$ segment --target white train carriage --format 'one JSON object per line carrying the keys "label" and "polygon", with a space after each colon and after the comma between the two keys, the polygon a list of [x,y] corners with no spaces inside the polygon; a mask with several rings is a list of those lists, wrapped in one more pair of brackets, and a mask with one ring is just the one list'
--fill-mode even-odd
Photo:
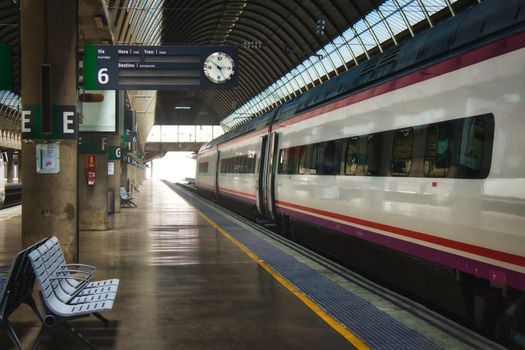
{"label": "white train carriage", "polygon": [[[256,216],[275,220],[283,233],[300,242],[325,253],[446,312],[457,316],[499,338],[497,324],[525,301],[525,160],[523,156],[525,125],[525,0],[502,2],[488,0],[454,18],[346,73],[230,133],[204,147],[198,158],[204,161],[209,151],[220,161],[216,164],[218,192],[230,200],[224,204],[234,207],[242,203],[257,207]],[[246,175],[237,170],[234,158],[250,156],[255,160]],[[208,186],[198,177],[199,189]],[[516,331],[517,320],[507,334]]]}
{"label": "white train carriage", "polygon": [[204,195],[211,198],[216,198],[216,172],[218,161],[218,155],[216,147],[212,147],[203,152],[201,151],[197,159],[196,185],[200,192]]}
{"label": "white train carriage", "polygon": [[259,139],[251,137],[240,140],[236,140],[236,142],[227,142],[218,146],[220,163],[218,178],[218,192],[220,196],[228,198],[246,203],[255,208],[256,203],[257,189],[256,172],[258,168],[257,160],[261,157],[261,144]]}

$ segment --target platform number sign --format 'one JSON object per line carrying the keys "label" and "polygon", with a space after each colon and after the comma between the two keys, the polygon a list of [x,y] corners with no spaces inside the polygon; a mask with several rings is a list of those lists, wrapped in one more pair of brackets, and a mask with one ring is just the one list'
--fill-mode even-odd
{"label": "platform number sign", "polygon": [[100,68],[98,71],[97,77],[98,81],[99,84],[104,85],[108,84],[109,80],[108,69],[106,68]]}
{"label": "platform number sign", "polygon": [[83,81],[85,90],[191,90],[214,89],[232,89],[236,87],[238,80],[237,68],[238,54],[237,48],[229,46],[194,46],[186,45],[176,46],[172,45],[154,46],[104,45],[99,46],[91,45],[85,45],[83,56]]}

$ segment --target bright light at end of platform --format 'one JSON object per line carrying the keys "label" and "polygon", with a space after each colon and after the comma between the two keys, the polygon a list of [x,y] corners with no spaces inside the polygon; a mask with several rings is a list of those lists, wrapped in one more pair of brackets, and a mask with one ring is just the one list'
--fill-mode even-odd
{"label": "bright light at end of platform", "polygon": [[153,160],[153,163],[149,170],[150,173],[149,178],[153,177],[155,179],[165,179],[171,182],[183,182],[187,178],[195,178],[196,172],[196,159],[192,158],[193,152],[169,152],[162,158]]}

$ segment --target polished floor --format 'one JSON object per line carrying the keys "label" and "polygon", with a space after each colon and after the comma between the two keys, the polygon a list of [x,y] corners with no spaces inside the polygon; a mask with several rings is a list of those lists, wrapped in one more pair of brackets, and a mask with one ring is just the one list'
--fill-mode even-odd
{"label": "polished floor", "polygon": [[[160,181],[146,181],[136,195],[137,209],[126,209],[112,218],[113,229],[105,232],[82,232],[80,242],[81,262],[98,266],[97,278],[121,278],[120,287],[113,311],[105,314],[112,321],[111,326],[106,330],[96,318],[80,319],[70,323],[100,348],[111,349],[352,349],[352,345],[314,313],[262,268],[231,242],[204,221],[190,205]],[[20,216],[0,218],[0,264],[6,264],[20,248]],[[38,332],[39,325],[27,307],[23,306],[12,317],[13,323],[25,346],[29,347]],[[82,349],[86,347],[62,328],[56,328],[49,332],[39,349]],[[12,348],[4,334],[0,338],[0,349]]]}

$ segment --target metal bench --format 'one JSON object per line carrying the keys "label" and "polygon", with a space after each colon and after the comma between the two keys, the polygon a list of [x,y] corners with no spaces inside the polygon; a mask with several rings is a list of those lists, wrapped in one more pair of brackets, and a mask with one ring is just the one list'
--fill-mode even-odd
{"label": "metal bench", "polygon": [[29,305],[38,318],[42,321],[42,319],[32,295],[35,277],[28,258],[28,254],[43,244],[47,240],[43,240],[17,253],[6,275],[0,279],[0,326],[6,333],[9,338],[18,349],[23,349],[23,348],[8,318],[22,303]]}
{"label": "metal bench", "polygon": [[[54,236],[47,241],[46,244],[51,251],[51,253],[56,259],[55,263],[57,267],[56,274],[60,282],[61,289],[68,295],[72,297],[82,294],[83,295],[107,293],[116,293],[119,283],[119,279],[112,279],[97,281],[91,281],[91,277],[95,274],[96,267],[84,264],[70,264],[66,263],[60,244],[57,238]],[[79,274],[84,276],[84,278],[69,278]]]}
{"label": "metal bench", "polygon": [[121,207],[127,207],[125,206],[137,208],[137,206],[133,201],[135,198],[130,195],[125,189],[124,187],[120,187],[120,193],[121,203]]}
{"label": "metal bench", "polygon": [[77,264],[66,264],[57,237],[52,237],[37,249],[34,250],[28,255],[40,287],[40,293],[45,311],[43,319],[43,325],[33,345],[33,350],[38,345],[48,327],[53,327],[58,324],[63,324],[75,335],[92,348],[96,347],[66,321],[92,315],[101,320],[107,327],[108,321],[99,313],[111,310],[117,293],[119,280],[115,279],[100,281],[91,281],[95,268],[89,265]]}

